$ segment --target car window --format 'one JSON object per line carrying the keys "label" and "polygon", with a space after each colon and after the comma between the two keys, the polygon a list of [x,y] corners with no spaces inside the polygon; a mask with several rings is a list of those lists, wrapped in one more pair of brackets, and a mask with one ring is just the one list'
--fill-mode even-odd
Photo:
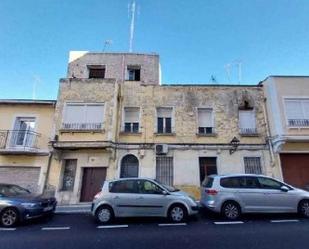
{"label": "car window", "polygon": [[220,181],[220,185],[225,188],[241,188],[241,181],[240,177],[224,177],[226,178],[221,178]]}
{"label": "car window", "polygon": [[206,188],[211,188],[213,184],[214,178],[210,177],[208,177],[206,176],[202,183],[202,186]]}
{"label": "car window", "polygon": [[244,181],[242,185],[243,188],[259,188],[260,186],[259,182],[256,177],[243,177],[243,181]]}
{"label": "car window", "polygon": [[157,185],[150,181],[144,180],[140,180],[138,184],[139,184],[139,192],[143,194],[162,194],[162,189]]}
{"label": "car window", "polygon": [[0,188],[0,194],[3,194],[1,195],[9,197],[16,196],[30,194],[30,191],[27,190],[23,188],[16,185],[1,185]]}
{"label": "car window", "polygon": [[268,189],[280,189],[283,185],[283,184],[279,182],[269,178],[262,177],[258,177],[258,180],[261,188]]}
{"label": "car window", "polygon": [[125,180],[121,181],[110,182],[109,187],[110,192],[115,193],[138,193],[137,185],[135,180]]}

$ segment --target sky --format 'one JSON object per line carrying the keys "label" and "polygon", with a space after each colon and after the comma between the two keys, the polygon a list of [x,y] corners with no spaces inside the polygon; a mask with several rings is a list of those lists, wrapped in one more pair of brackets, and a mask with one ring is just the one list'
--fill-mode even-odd
{"label": "sky", "polygon": [[[133,45],[133,52],[159,53],[162,72],[162,82],[166,84],[203,84],[211,83],[213,78],[217,84],[256,84],[270,75],[309,75],[309,0],[157,0],[136,0],[137,9]],[[103,51],[105,40],[113,40],[112,44],[106,47],[106,52],[129,52],[129,34],[130,20],[128,14],[128,4],[133,0],[0,0],[0,99],[10,98],[14,99],[19,98],[56,99],[57,95],[59,79],[66,76],[69,50],[84,50],[98,52]],[[241,77],[239,77],[239,63],[241,63]]]}

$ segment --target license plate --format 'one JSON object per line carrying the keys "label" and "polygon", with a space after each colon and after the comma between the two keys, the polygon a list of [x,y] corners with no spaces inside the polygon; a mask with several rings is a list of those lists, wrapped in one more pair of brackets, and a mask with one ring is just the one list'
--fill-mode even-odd
{"label": "license plate", "polygon": [[53,209],[53,206],[49,206],[51,207],[46,207],[42,210],[46,211],[49,211]]}

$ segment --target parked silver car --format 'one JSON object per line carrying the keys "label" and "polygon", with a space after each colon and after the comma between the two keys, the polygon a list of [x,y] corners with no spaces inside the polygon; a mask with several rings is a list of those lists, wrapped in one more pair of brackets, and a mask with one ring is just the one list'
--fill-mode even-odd
{"label": "parked silver car", "polygon": [[220,176],[214,175],[206,177],[202,184],[201,191],[201,205],[215,212],[220,213],[226,218],[233,220],[238,219],[242,213],[299,213],[308,218],[309,216],[309,192],[299,189],[277,180],[270,177],[260,175],[248,174],[240,174],[236,175],[228,175]]}
{"label": "parked silver car", "polygon": [[188,215],[195,215],[198,211],[198,206],[194,199],[186,193],[174,188],[174,187],[164,185],[154,180],[146,178],[122,178],[122,179],[110,181],[105,181],[103,185],[102,191],[97,194],[94,199],[92,205],[92,213],[98,222],[103,223],[108,223],[115,217],[128,217],[147,216],[168,217],[174,222],[181,222],[185,220]]}

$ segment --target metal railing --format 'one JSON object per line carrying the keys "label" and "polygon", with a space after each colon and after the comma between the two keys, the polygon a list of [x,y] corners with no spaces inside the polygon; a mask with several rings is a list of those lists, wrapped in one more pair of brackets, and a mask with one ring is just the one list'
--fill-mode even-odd
{"label": "metal railing", "polygon": [[67,130],[99,130],[103,129],[103,123],[62,123],[62,129]]}
{"label": "metal railing", "polygon": [[9,149],[20,150],[33,149],[37,149],[38,139],[38,138],[42,135],[38,133],[33,131],[25,130],[0,130],[0,149]]}
{"label": "metal railing", "polygon": [[240,134],[245,135],[253,135],[258,134],[257,128],[240,128],[239,131]]}
{"label": "metal railing", "polygon": [[288,119],[288,125],[292,127],[309,127],[309,119]]}

